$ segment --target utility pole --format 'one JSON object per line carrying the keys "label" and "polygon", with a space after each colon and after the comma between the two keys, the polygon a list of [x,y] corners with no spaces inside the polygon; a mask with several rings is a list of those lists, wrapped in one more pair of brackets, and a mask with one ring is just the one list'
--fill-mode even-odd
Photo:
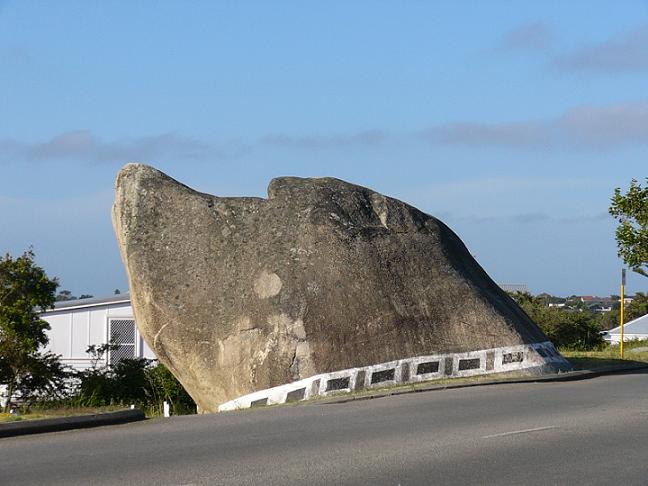
{"label": "utility pole", "polygon": [[620,353],[622,360],[624,357],[624,291],[626,280],[626,270],[622,269],[621,289],[620,301],[621,299],[620,306]]}

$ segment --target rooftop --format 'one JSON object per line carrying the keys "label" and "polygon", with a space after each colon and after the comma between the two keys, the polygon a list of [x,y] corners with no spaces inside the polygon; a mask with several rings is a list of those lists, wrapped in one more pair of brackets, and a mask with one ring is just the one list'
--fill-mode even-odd
{"label": "rooftop", "polygon": [[55,308],[44,311],[47,313],[67,309],[89,307],[105,305],[110,304],[130,302],[130,293],[124,293],[113,295],[106,297],[95,297],[83,299],[77,299],[55,302],[54,307]]}
{"label": "rooftop", "polygon": [[[648,334],[648,315],[645,315],[624,324],[624,334]],[[615,335],[620,334],[620,326],[610,330],[606,333]]]}

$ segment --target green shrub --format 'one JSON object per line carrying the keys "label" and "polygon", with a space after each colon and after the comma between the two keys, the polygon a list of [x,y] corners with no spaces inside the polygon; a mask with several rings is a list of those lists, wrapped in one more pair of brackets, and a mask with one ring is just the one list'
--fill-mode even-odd
{"label": "green shrub", "polygon": [[170,371],[163,364],[159,363],[157,365],[147,368],[146,373],[147,385],[145,389],[145,393],[147,397],[147,402],[150,407],[159,407],[156,414],[162,414],[161,406],[164,401],[169,402],[173,414],[184,414],[195,413],[196,409],[196,404],[184,388]]}
{"label": "green shrub", "polygon": [[593,312],[582,309],[565,310],[546,307],[543,300],[528,293],[516,293],[510,295],[542,330],[556,347],[574,350],[592,350],[601,349],[606,346],[601,334],[600,319]]}
{"label": "green shrub", "polygon": [[595,317],[588,312],[567,312],[549,309],[538,324],[555,346],[573,350],[590,350],[601,349],[606,346],[600,332],[601,330]]}
{"label": "green shrub", "polygon": [[127,405],[134,404],[144,409],[151,415],[157,415],[162,414],[163,401],[169,402],[173,414],[195,413],[195,403],[174,376],[160,363],[154,364],[148,359],[135,358],[137,359],[124,359],[115,365],[101,368],[94,368],[78,373],[78,383],[75,391],[69,400],[70,405],[79,406],[96,407],[119,404]]}

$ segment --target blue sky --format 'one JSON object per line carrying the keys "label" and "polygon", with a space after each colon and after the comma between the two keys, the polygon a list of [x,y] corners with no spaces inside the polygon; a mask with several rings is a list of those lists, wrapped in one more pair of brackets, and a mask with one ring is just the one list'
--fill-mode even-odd
{"label": "blue sky", "polygon": [[[614,188],[648,176],[648,1],[519,2],[395,1],[158,2],[0,1],[0,251],[18,254],[32,244],[42,266],[75,294],[104,295],[128,287],[110,222],[114,178],[120,167],[129,160],[148,163],[196,189],[218,195],[264,195],[270,178],[283,175],[340,177],[404,200],[449,223],[496,282],[526,283],[535,294],[616,294],[621,267],[614,240],[615,222],[606,212]],[[632,276],[627,290],[648,290],[648,279]]]}

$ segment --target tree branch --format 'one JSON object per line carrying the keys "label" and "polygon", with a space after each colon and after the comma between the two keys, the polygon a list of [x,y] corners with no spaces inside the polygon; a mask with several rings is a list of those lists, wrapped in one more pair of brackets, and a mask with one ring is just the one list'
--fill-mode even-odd
{"label": "tree branch", "polygon": [[634,272],[644,276],[648,278],[648,271],[646,270],[645,270],[639,266],[635,266],[637,267],[632,267],[632,269]]}

